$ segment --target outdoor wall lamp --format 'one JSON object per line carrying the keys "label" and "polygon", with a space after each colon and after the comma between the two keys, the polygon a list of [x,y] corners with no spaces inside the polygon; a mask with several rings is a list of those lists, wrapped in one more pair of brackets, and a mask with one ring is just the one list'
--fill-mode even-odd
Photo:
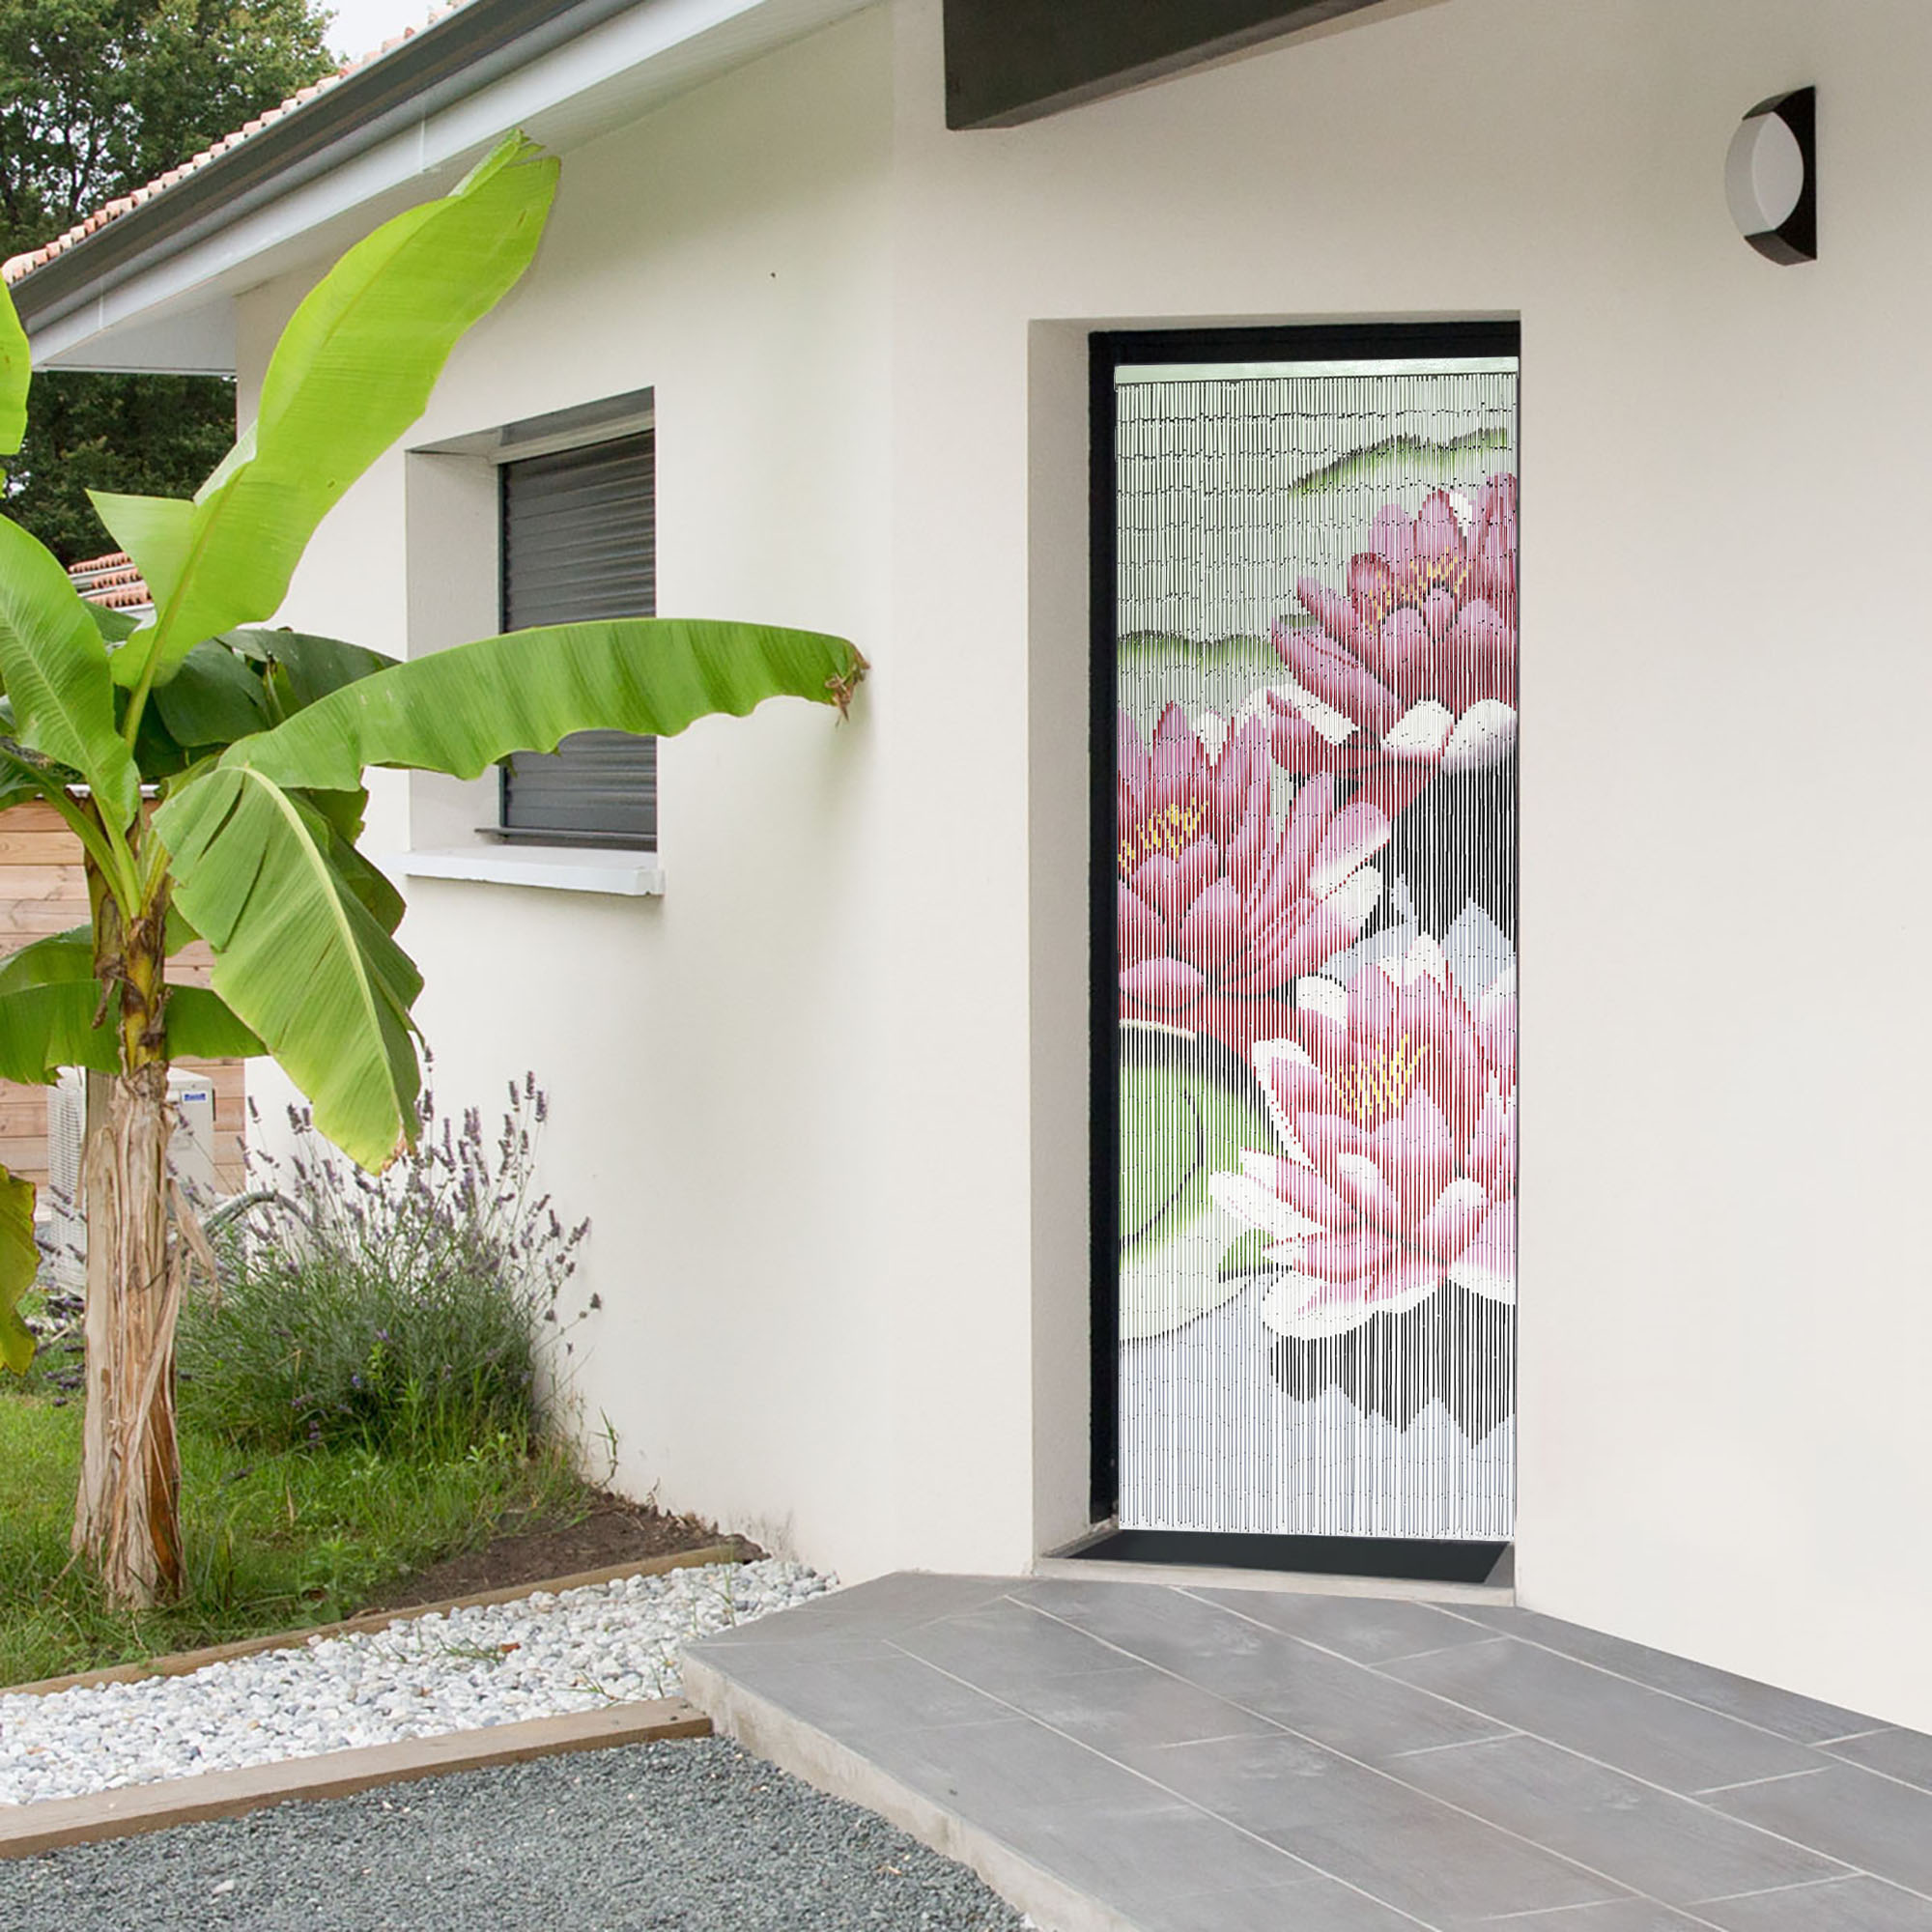
{"label": "outdoor wall lamp", "polygon": [[1734,220],[1744,239],[1768,259],[1784,265],[1816,260],[1815,88],[1808,86],[1763,100],[1748,111],[1730,142],[1725,168],[1726,198]]}

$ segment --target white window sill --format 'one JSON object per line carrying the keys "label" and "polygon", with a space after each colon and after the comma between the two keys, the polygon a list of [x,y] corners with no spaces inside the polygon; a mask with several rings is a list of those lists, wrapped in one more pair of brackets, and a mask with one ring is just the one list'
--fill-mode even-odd
{"label": "white window sill", "polygon": [[543,846],[478,846],[395,854],[383,868],[404,876],[468,881],[624,896],[653,896],[664,892],[664,874],[656,853],[587,847]]}

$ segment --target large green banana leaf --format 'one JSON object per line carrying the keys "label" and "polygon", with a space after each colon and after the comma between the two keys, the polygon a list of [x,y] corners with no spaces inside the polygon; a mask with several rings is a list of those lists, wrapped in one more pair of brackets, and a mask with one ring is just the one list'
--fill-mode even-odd
{"label": "large green banana leaf", "polygon": [[548,750],[571,730],[603,727],[669,734],[709,711],[742,715],[768,696],[786,695],[841,703],[864,667],[850,643],[819,633],[669,619],[564,626],[482,640],[382,670],[325,696],[277,727],[236,744],[213,772],[190,781],[156,814],[153,827],[172,855],[176,902],[215,952],[214,988],[311,1098],[318,1127],[364,1165],[381,1166],[413,1133],[417,1072],[408,1017],[420,979],[389,934],[402,906],[304,790],[355,798],[366,764],[388,764],[474,776],[513,749]]}
{"label": "large green banana leaf", "polygon": [[51,769],[36,763],[6,736],[13,730],[11,708],[0,696],[0,811],[18,804],[41,801],[45,797],[43,786],[57,776]]}
{"label": "large green banana leaf", "polygon": [[39,1255],[34,1234],[33,1216],[36,1191],[33,1184],[0,1167],[0,1362],[17,1374],[24,1374],[35,1353],[34,1338],[17,1312],[18,1301],[32,1286],[38,1272]]}
{"label": "large green banana leaf", "polygon": [[170,681],[156,688],[151,703],[142,711],[134,748],[137,768],[150,781],[170,777],[239,739],[260,732],[342,686],[393,665],[394,659],[351,643],[283,631],[238,630],[194,646]]}
{"label": "large green banana leaf", "polygon": [[234,744],[222,762],[258,771],[281,784],[350,789],[369,765],[407,767],[473,778],[513,751],[548,752],[572,731],[597,727],[670,736],[705,714],[744,715],[770,696],[792,696],[825,703],[840,702],[863,668],[851,643],[826,634],[760,625],[697,620],[639,618],[536,628],[457,646],[395,666],[327,696],[273,729]]}
{"label": "large green banana leaf", "polygon": [[[175,598],[191,551],[191,533],[195,505],[190,499],[128,495],[90,490],[88,496],[99,517],[123,550],[132,557],[157,607]],[[129,684],[138,681],[138,673],[118,680]],[[137,626],[128,636],[140,635],[144,627]]]}
{"label": "large green banana leaf", "polygon": [[174,743],[191,752],[225,746],[273,724],[262,678],[243,661],[216,640],[196,645],[184,661],[174,678],[155,692],[154,706]]}
{"label": "large green banana leaf", "polygon": [[519,280],[534,253],[554,189],[557,162],[522,136],[510,136],[449,194],[393,218],[347,252],[300,304],[270,357],[253,428],[189,505],[150,498],[98,497],[102,519],[138,564],[156,598],[156,614],[114,659],[116,680],[136,686],[152,663],[156,685],[172,677],[195,643],[274,613],[310,535],[354,481],[419,416],[455,342]]}
{"label": "large green banana leaf", "polygon": [[27,338],[5,284],[0,282],[0,456],[11,456],[18,452],[25,435],[27,399],[30,382],[30,352]]}
{"label": "large green banana leaf", "polygon": [[317,808],[256,772],[225,765],[190,781],[156,815],[154,826],[173,856],[174,894],[185,918],[214,950],[213,989],[269,1048],[312,1102],[317,1126],[355,1160],[380,1168],[412,1136],[418,1075],[408,1014],[422,983],[415,968],[330,857],[340,835]]}
{"label": "large green banana leaf", "polygon": [[91,600],[82,600],[87,602],[88,611],[110,650],[130,636],[138,627],[138,621],[127,612]]}
{"label": "large green banana leaf", "polygon": [[[111,1072],[118,1068],[118,1042],[111,1015],[95,1024],[100,1009],[99,983],[94,975],[92,930],[85,925],[33,942],[0,962],[0,1079],[45,1085],[65,1066]],[[169,1057],[236,1058],[258,1056],[265,1050],[253,1032],[237,1019],[216,993],[194,985],[172,986],[164,1014]]]}
{"label": "large green banana leaf", "polygon": [[14,735],[21,743],[81,775],[99,803],[126,826],[138,809],[140,778],[130,755],[116,730],[107,647],[85,601],[78,596],[62,566],[37,539],[6,518],[0,518],[0,680],[12,707]]}
{"label": "large green banana leaf", "polygon": [[343,686],[389,667],[398,661],[373,649],[328,638],[302,634],[284,629],[241,629],[224,634],[219,640],[243,657],[262,664],[280,675],[275,689],[286,712],[300,709]]}

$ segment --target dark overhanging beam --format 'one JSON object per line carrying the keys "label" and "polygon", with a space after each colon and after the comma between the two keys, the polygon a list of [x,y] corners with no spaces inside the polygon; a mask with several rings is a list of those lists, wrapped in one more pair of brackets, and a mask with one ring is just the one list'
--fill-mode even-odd
{"label": "dark overhanging beam", "polygon": [[1153,80],[1273,38],[1360,10],[1375,0],[944,0],[947,126],[955,129],[1013,126]]}

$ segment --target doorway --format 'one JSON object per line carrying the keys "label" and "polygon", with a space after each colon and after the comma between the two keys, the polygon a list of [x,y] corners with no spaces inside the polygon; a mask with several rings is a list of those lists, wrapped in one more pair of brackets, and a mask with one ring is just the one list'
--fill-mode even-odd
{"label": "doorway", "polygon": [[1094,1273],[1094,1506],[1150,1553],[1237,1536],[1285,1566],[1349,1567],[1438,1574],[1447,1544],[1492,1555],[1513,1535],[1515,1497],[1518,845],[1518,330],[1514,323],[1102,333],[1093,337]]}

